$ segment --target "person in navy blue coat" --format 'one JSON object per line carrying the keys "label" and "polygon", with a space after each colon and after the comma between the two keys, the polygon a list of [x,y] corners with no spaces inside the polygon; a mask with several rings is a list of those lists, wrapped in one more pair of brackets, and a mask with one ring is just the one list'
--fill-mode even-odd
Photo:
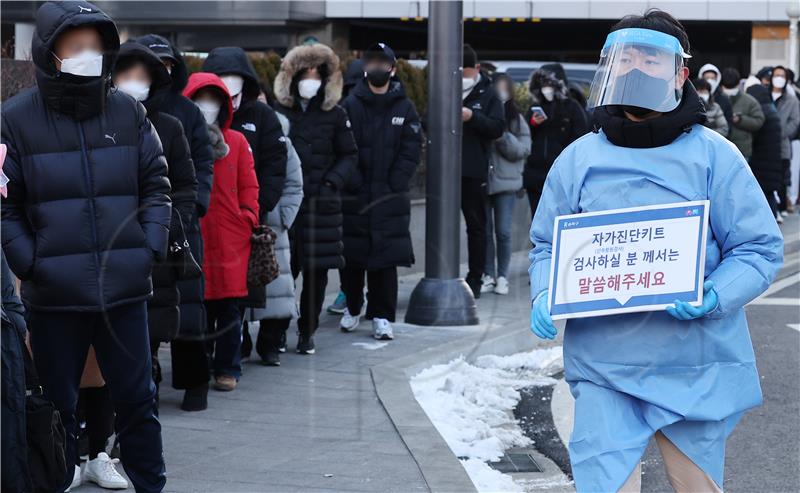
{"label": "person in navy blue coat", "polygon": [[146,301],[152,294],[151,272],[154,262],[165,258],[171,216],[170,185],[160,140],[140,103],[125,93],[108,89],[107,83],[114,57],[119,48],[119,36],[113,20],[91,3],[77,2],[46,2],[38,9],[32,51],[38,85],[6,102],[2,115],[2,143],[9,147],[3,170],[9,179],[8,196],[2,207],[2,246],[12,272],[23,281],[21,298],[30,309],[29,327],[35,363],[45,390],[61,415],[67,434],[67,475],[63,488],[70,487],[76,456],[76,424],[75,413],[79,382],[90,345],[94,347],[99,365],[113,397],[124,467],[137,492],[162,492],[166,480],[150,359]]}

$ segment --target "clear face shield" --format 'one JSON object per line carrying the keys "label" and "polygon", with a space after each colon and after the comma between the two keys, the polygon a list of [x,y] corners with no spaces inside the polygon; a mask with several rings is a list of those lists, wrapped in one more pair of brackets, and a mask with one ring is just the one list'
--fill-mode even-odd
{"label": "clear face shield", "polygon": [[679,73],[684,66],[684,60],[691,57],[683,51],[677,38],[662,32],[637,28],[617,30],[609,34],[602,50],[597,72],[593,81],[588,102],[589,107],[616,105],[640,107],[663,113],[672,111],[679,105],[682,97],[682,81],[679,77]]}

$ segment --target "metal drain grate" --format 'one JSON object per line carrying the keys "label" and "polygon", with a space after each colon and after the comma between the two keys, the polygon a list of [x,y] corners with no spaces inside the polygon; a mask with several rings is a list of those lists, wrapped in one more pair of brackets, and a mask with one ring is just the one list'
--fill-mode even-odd
{"label": "metal drain grate", "polygon": [[542,469],[531,455],[526,453],[507,453],[498,462],[489,462],[488,465],[494,469],[502,473],[521,473],[542,472]]}

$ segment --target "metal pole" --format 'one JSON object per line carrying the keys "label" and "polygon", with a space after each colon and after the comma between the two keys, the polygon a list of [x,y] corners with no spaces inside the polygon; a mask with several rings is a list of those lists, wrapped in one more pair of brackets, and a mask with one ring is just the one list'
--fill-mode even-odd
{"label": "metal pole", "polygon": [[463,6],[461,1],[437,1],[429,3],[428,46],[428,141],[426,188],[426,277],[421,280],[412,293],[405,319],[407,323],[422,325],[473,325],[478,323],[477,311],[471,290],[459,276],[460,258],[461,143],[462,133],[461,109],[462,105]]}

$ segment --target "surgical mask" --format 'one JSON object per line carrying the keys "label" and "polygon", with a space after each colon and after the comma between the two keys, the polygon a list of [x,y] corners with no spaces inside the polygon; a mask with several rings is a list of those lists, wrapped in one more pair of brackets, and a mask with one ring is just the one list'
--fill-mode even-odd
{"label": "surgical mask", "polygon": [[118,90],[124,92],[138,101],[145,101],[149,97],[150,85],[144,82],[136,80],[128,80],[117,85]]}
{"label": "surgical mask", "polygon": [[467,92],[471,90],[475,85],[476,84],[476,80],[472,78],[462,78],[462,90],[463,92]]}
{"label": "surgical mask", "polygon": [[719,84],[719,81],[715,78],[706,78],[708,79],[704,79],[711,85],[711,93],[715,92]]}
{"label": "surgical mask", "polygon": [[321,86],[321,81],[313,79],[303,79],[298,84],[298,91],[301,98],[306,99],[310,99],[314,97],[318,92]]}
{"label": "surgical mask", "polygon": [[774,87],[781,89],[783,89],[786,85],[786,78],[778,76],[777,76],[772,79],[772,83]]}
{"label": "surgical mask", "polygon": [[541,90],[542,96],[548,101],[552,101],[554,98],[555,92],[554,88],[550,87],[542,87]]}
{"label": "surgical mask", "polygon": [[206,122],[209,125],[217,123],[217,120],[220,113],[221,107],[219,103],[207,101],[196,101],[195,103],[198,107],[203,115]]}
{"label": "surgical mask", "polygon": [[710,95],[706,93],[698,93],[699,97],[706,103],[708,103],[710,98]]}
{"label": "surgical mask", "polygon": [[727,96],[731,97],[735,96],[739,94],[739,88],[737,87],[731,88],[727,88],[723,87],[723,93]]}
{"label": "surgical mask", "polygon": [[79,76],[90,77],[98,77],[102,75],[103,63],[103,54],[92,50],[86,50],[71,58],[66,58],[62,60],[52,53],[61,63],[61,72]]}
{"label": "surgical mask", "polygon": [[504,90],[498,90],[497,93],[498,97],[501,101],[505,103],[506,102],[510,99],[510,96],[508,92]]}
{"label": "surgical mask", "polygon": [[225,75],[220,78],[225,85],[232,98],[238,95],[242,92],[244,81],[242,76],[236,75]]}
{"label": "surgical mask", "polygon": [[372,86],[377,87],[382,87],[386,85],[389,81],[391,77],[391,71],[387,71],[382,69],[376,69],[366,72],[367,79]]}

